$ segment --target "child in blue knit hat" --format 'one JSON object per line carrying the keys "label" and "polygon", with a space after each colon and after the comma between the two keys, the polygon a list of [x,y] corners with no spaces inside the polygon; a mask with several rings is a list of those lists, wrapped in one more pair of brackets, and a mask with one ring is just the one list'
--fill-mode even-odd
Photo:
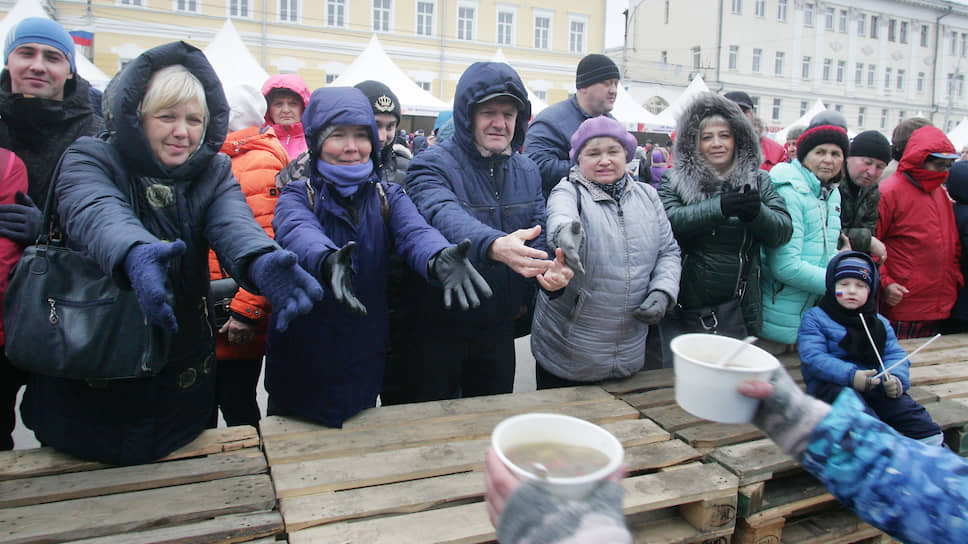
{"label": "child in blue knit hat", "polygon": [[889,368],[906,357],[888,320],[877,313],[876,287],[878,283],[877,268],[869,255],[849,250],[838,254],[828,264],[826,276],[826,292],[818,305],[806,312],[799,328],[798,343],[802,374],[809,394],[831,404],[844,388],[853,388],[864,402],[866,412],[880,419],[902,434],[929,444],[941,446],[943,440],[942,431],[923,407],[906,393],[910,386],[909,373],[910,361],[906,361],[884,374],[881,367]]}

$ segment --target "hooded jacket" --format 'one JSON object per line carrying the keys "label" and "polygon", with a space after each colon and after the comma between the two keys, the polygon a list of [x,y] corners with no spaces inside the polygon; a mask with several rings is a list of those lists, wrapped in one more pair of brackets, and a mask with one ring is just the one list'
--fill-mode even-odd
{"label": "hooded jacket", "polygon": [[795,343],[802,318],[808,309],[814,306],[825,291],[825,278],[828,262],[836,254],[840,231],[840,193],[836,186],[824,186],[812,172],[796,160],[790,163],[778,164],[770,171],[769,175],[777,192],[784,200],[793,225],[793,233],[788,243],[775,247],[764,248],[765,258],[763,270],[763,325],[761,336],[769,340],[785,344]]}
{"label": "hooded jacket", "polygon": [[[714,93],[703,93],[683,113],[678,126],[682,127],[675,141],[674,166],[666,172],[659,187],[659,193],[682,252],[682,276],[678,303],[680,307],[691,310],[718,305],[733,299],[741,292],[744,318],[748,334],[758,334],[762,324],[762,309],[760,275],[760,247],[778,247],[789,240],[793,229],[785,204],[772,185],[766,172],[759,169],[760,149],[752,127],[734,103]],[[722,115],[727,121],[734,137],[734,167],[723,181],[706,163],[698,149],[699,126],[702,120],[711,115]],[[760,212],[751,223],[743,223],[739,218],[723,216],[720,203],[721,189],[724,180],[733,190],[748,185],[761,194]],[[741,277],[744,266],[748,268],[745,280]]]}
{"label": "hooded jacket", "polygon": [[[215,330],[207,295],[209,279],[208,248],[213,247],[226,271],[249,291],[259,292],[248,279],[248,267],[254,258],[279,248],[252,218],[252,213],[231,171],[230,158],[218,153],[224,139],[229,112],[219,79],[201,51],[183,42],[174,42],[151,49],[133,60],[110,84],[105,95],[106,132],[99,138],[83,137],[67,150],[56,188],[57,213],[71,243],[82,248],[122,286],[130,286],[122,263],[133,245],[180,238],[188,246],[185,254],[173,260],[166,276],[179,331],[172,336],[169,358],[162,371],[153,378],[95,383],[31,375],[22,405],[23,420],[41,442],[82,458],[117,464],[138,464],[160,458],[195,438],[210,422],[215,405],[214,386]],[[171,64],[183,64],[204,86],[210,117],[201,145],[183,164],[170,168],[160,164],[151,149],[137,113],[151,74]]]}
{"label": "hooded jacket", "polygon": [[954,148],[938,128],[927,126],[913,131],[895,174],[881,182],[877,236],[887,247],[887,258],[880,268],[882,289],[896,282],[910,290],[896,306],[887,305],[882,295],[880,310],[888,319],[904,321],[925,321],[947,319],[957,297],[958,290],[964,285],[960,264],[962,250],[951,202],[945,189],[941,187],[929,192],[918,182],[919,171],[930,153],[938,151],[954,152]]}
{"label": "hooded jacket", "polygon": [[[331,252],[354,240],[357,247],[352,255],[353,291],[367,309],[367,316],[358,316],[335,299],[329,290],[309,314],[296,318],[283,333],[270,326],[266,358],[266,387],[274,402],[296,414],[333,427],[341,427],[343,422],[365,408],[373,407],[382,384],[388,339],[387,284],[390,252],[397,251],[412,269],[428,280],[428,260],[451,244],[426,222],[399,185],[383,183],[375,169],[350,199],[340,197],[315,166],[320,152],[316,145],[309,150],[308,177],[291,181],[284,189],[276,206],[273,226],[280,245],[296,254],[302,267],[318,278],[322,278],[322,263]],[[372,109],[364,94],[354,87],[333,87],[315,90],[302,119],[310,141],[316,141],[324,128],[341,125],[362,125],[370,127],[371,157],[376,165],[380,151]]]}
{"label": "hooded jacket", "polygon": [[558,232],[578,219],[582,224],[584,239],[580,249],[580,258],[586,273],[576,273],[562,293],[553,299],[543,291],[538,294],[531,336],[532,351],[538,364],[556,376],[574,381],[590,382],[611,378],[625,378],[637,372],[643,367],[648,325],[636,319],[633,314],[650,292],[659,290],[674,301],[679,293],[680,253],[658,195],[650,185],[637,183],[627,173],[625,189],[616,200],[582,175],[578,167],[574,165],[568,179],[561,181],[552,192],[548,202],[548,241],[554,240]]}
{"label": "hooded jacket", "polygon": [[63,101],[38,98],[27,98],[20,94],[12,93],[9,70],[0,71],[0,147],[12,150],[26,165],[29,180],[27,193],[38,207],[43,207],[53,171],[63,152],[79,137],[95,135],[103,129],[103,121],[95,112],[91,103],[90,84],[76,73],[65,84]]}
{"label": "hooded jacket", "polygon": [[[5,149],[0,149],[0,204],[14,204],[17,191],[26,192],[28,187],[28,177],[24,163],[13,153]],[[6,238],[0,237],[0,346],[5,345],[5,338],[2,323],[2,312],[3,300],[9,284],[12,271],[23,253],[23,247],[18,243]]]}
{"label": "hooded jacket", "polygon": [[869,252],[871,241],[877,226],[880,191],[877,183],[868,187],[861,187],[850,180],[848,171],[845,167],[845,179],[838,185],[841,197],[841,214],[842,232],[850,240],[851,248],[856,251]]}
{"label": "hooded jacket", "polygon": [[[275,187],[275,175],[288,163],[288,157],[271,128],[260,134],[258,127],[254,126],[228,134],[220,152],[231,158],[233,172],[256,221],[269,237],[273,237],[272,221],[276,202],[280,191]],[[217,357],[220,361],[257,358],[261,358],[265,350],[265,338],[271,307],[267,299],[240,288],[229,307],[232,313],[255,325],[256,329],[254,340],[244,345],[229,344],[227,334],[218,334]],[[220,264],[214,251],[209,251],[209,269],[212,281],[229,277]]]}
{"label": "hooded jacket", "polygon": [[[541,193],[540,172],[532,161],[517,151],[524,140],[530,106],[523,84],[515,71],[504,63],[480,62],[471,65],[463,75],[457,89],[453,119],[456,129],[452,138],[419,154],[411,161],[405,183],[409,194],[425,218],[452,243],[468,238],[473,242],[469,258],[488,283],[494,294],[473,311],[444,310],[440,289],[429,286],[430,292],[421,298],[427,314],[446,321],[491,326],[495,323],[513,319],[531,299],[537,281],[524,278],[503,263],[492,260],[487,256],[490,245],[498,238],[518,230],[545,225],[545,201]],[[483,156],[474,143],[472,106],[481,99],[496,92],[511,93],[527,106],[518,111],[509,154]],[[527,245],[547,251],[545,235],[540,235]]]}
{"label": "hooded jacket", "polygon": [[[285,126],[273,123],[267,110],[265,118],[265,125],[273,128],[280,142],[291,160],[295,160],[301,153],[307,150],[307,142],[305,137],[303,123],[299,122]],[[268,102],[269,95],[273,89],[283,89],[293,92],[301,98],[305,109],[310,98],[309,88],[298,74],[279,74],[270,77],[262,86],[262,93]]]}
{"label": "hooded jacket", "polygon": [[[961,160],[956,163],[949,172],[949,176],[945,184],[949,195],[953,201],[953,211],[962,248],[960,266],[963,278],[968,278],[968,232],[968,161]],[[968,290],[962,287],[951,313],[952,318],[968,321]]]}

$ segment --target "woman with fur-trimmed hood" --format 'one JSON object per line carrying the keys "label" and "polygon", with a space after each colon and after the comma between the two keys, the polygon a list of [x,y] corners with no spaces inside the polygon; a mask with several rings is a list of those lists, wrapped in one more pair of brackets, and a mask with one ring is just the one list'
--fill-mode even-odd
{"label": "woman with fur-trimmed hood", "polygon": [[[659,193],[682,253],[682,270],[678,303],[661,323],[664,367],[671,364],[668,342],[682,332],[714,332],[739,337],[758,333],[762,325],[760,278],[760,246],[777,247],[787,242],[792,235],[792,224],[783,200],[774,190],[767,172],[759,169],[761,158],[759,140],[752,126],[735,103],[713,93],[703,93],[680,116],[673,155],[675,165],[662,176]],[[742,314],[742,327],[729,327],[727,314],[736,314],[738,309]]]}

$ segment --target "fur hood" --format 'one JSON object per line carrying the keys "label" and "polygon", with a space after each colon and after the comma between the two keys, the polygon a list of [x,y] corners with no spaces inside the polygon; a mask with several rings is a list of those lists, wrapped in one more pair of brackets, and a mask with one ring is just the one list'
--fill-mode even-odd
{"label": "fur hood", "polygon": [[[762,161],[760,143],[752,125],[735,103],[711,91],[699,95],[681,114],[678,120],[673,156],[673,168],[669,175],[671,184],[686,204],[693,204],[716,194],[725,180],[732,188],[740,188],[747,184],[758,190],[757,172]],[[698,138],[700,122],[705,118],[717,114],[723,116],[728,122],[734,137],[734,166],[725,179],[721,178],[705,162],[698,151]]]}

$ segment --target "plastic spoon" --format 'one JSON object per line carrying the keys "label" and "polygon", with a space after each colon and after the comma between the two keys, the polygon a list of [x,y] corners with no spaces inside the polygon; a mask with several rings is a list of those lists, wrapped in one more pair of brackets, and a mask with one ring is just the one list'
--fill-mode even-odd
{"label": "plastic spoon", "polygon": [[750,345],[758,340],[758,337],[754,336],[748,336],[742,340],[742,343],[734,349],[734,350],[723,357],[717,362],[717,366],[723,367],[727,366]]}

